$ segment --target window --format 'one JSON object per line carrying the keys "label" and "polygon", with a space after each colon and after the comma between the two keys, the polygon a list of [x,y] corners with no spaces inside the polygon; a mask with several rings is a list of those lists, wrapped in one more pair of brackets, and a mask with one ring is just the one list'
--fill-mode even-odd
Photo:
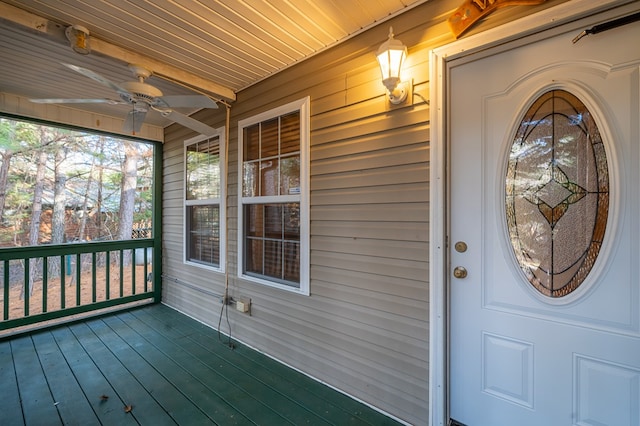
{"label": "window", "polygon": [[225,193],[224,154],[224,128],[218,130],[218,134],[207,137],[201,136],[185,141],[185,198],[185,262],[199,266],[208,267],[220,271],[224,271],[225,247]]}
{"label": "window", "polygon": [[308,275],[309,263],[308,259],[309,209],[308,195],[309,97],[239,122],[239,224],[238,243],[239,251],[238,274],[245,279],[271,286],[309,295]]}

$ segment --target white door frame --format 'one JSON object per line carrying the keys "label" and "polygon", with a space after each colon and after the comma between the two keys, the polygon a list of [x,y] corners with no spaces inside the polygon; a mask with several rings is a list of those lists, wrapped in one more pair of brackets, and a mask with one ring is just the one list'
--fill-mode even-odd
{"label": "white door frame", "polygon": [[447,233],[449,224],[448,199],[448,175],[450,171],[447,164],[448,129],[448,83],[446,79],[447,61],[458,59],[492,48],[568,24],[575,25],[577,33],[591,26],[580,22],[584,18],[603,11],[634,2],[636,0],[571,0],[565,3],[487,31],[452,43],[430,51],[430,124],[430,153],[430,224],[430,293],[430,369],[429,373],[430,389],[429,405],[431,426],[445,426],[449,418],[448,360],[449,356],[448,337],[449,307],[448,287],[449,279]]}

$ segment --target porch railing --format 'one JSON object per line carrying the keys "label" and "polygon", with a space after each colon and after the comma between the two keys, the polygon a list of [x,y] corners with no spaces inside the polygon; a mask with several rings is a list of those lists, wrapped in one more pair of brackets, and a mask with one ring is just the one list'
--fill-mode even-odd
{"label": "porch railing", "polygon": [[159,253],[154,253],[154,239],[136,239],[134,240],[23,247],[0,250],[0,330],[4,330],[138,301],[160,301],[161,293],[159,278],[161,274]]}

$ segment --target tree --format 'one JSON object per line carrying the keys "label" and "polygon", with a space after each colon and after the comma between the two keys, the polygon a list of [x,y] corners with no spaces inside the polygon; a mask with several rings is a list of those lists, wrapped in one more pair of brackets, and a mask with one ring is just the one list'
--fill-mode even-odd
{"label": "tree", "polygon": [[[31,217],[29,231],[28,245],[33,246],[38,245],[40,241],[40,230],[42,218],[43,197],[46,181],[46,176],[49,154],[52,149],[56,151],[56,160],[63,158],[57,153],[62,152],[61,141],[65,141],[66,133],[55,129],[43,126],[38,126],[39,144],[40,145],[35,154],[36,160],[36,166],[35,179],[33,189],[33,199],[31,207]],[[58,233],[58,239],[62,240],[64,235],[64,221],[65,207],[64,186],[67,178],[64,178],[61,188],[58,188],[58,182],[56,182],[54,193],[60,198],[62,198],[62,220],[58,222],[58,229],[52,229],[52,233]],[[37,274],[36,269],[37,264],[36,259],[30,259],[30,264],[28,285],[30,294],[33,292],[33,287],[34,279]],[[26,289],[23,288],[21,295],[22,297]]]}
{"label": "tree", "polygon": [[5,202],[7,190],[8,178],[11,161],[15,148],[17,122],[12,120],[6,120],[2,119],[0,122],[0,144],[2,163],[0,166],[0,223],[4,221],[4,214]]}
{"label": "tree", "polygon": [[[89,217],[89,212],[88,207],[91,190],[93,183],[93,176],[97,155],[91,155],[91,161],[90,168],[87,176],[85,189],[82,198],[83,199],[80,211],[81,213],[79,230],[77,236],[78,240],[82,241],[87,237],[85,237],[87,221]],[[91,152],[98,153],[102,153],[103,138],[99,137],[95,147],[100,149]]]}
{"label": "tree", "polygon": [[[40,128],[41,141],[44,143],[37,156],[37,163],[35,184],[33,196],[32,210],[31,217],[29,235],[29,245],[37,245],[39,241],[41,217],[42,217],[42,196],[44,188],[44,180],[46,171],[47,159],[48,155],[45,146],[46,134],[43,128]],[[29,259],[30,266],[29,273],[29,281],[24,283],[28,288],[29,294],[33,294],[33,288],[34,278],[36,273],[35,269],[37,264],[36,259]],[[20,298],[24,298],[24,293],[28,290],[23,287]]]}
{"label": "tree", "polygon": [[52,229],[51,242],[54,244],[60,244],[65,242],[66,202],[66,187],[67,177],[64,166],[64,161],[66,157],[66,150],[63,144],[57,148],[55,155],[54,172],[55,177],[54,184],[54,201],[52,219]]}
{"label": "tree", "polygon": [[[136,146],[130,142],[124,142],[125,157],[122,166],[122,171],[121,192],[118,219],[118,228],[117,239],[122,240],[129,240],[132,236],[133,220],[136,196],[138,159],[140,155]],[[125,265],[129,263],[130,259],[130,255],[126,255]]]}

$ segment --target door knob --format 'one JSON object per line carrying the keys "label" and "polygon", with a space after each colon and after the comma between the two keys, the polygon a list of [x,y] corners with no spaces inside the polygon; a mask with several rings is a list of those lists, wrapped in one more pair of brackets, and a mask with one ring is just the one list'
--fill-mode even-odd
{"label": "door knob", "polygon": [[453,274],[455,278],[461,279],[466,277],[467,275],[467,269],[461,266],[458,266],[454,268]]}

